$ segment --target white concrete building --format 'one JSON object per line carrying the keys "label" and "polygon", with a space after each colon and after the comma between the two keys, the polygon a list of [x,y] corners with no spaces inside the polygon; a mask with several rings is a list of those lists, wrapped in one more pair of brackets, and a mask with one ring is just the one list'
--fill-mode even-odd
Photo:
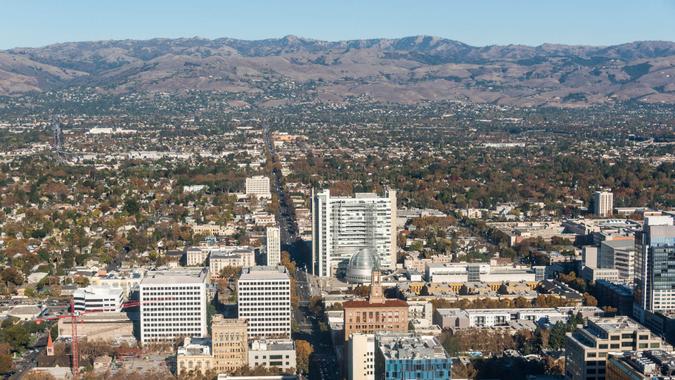
{"label": "white concrete building", "polygon": [[596,191],[593,195],[593,205],[594,215],[600,217],[608,217],[612,215],[613,211],[613,193],[608,191]]}
{"label": "white concrete building", "polygon": [[267,368],[274,367],[280,368],[283,372],[296,368],[296,354],[295,345],[293,340],[256,340],[251,342],[249,346],[248,357],[248,364],[251,369],[260,366]]}
{"label": "white concrete building", "polygon": [[281,252],[280,229],[278,226],[266,227],[266,265],[276,265],[280,263],[281,257]]}
{"label": "white concrete building", "polygon": [[290,338],[291,330],[291,299],[290,279],[285,267],[281,266],[255,266],[248,268],[244,268],[238,282],[238,311],[239,318],[248,319],[248,333],[249,339],[276,338]]}
{"label": "white concrete building", "polygon": [[73,296],[75,310],[90,312],[121,312],[123,303],[125,296],[125,291],[120,287],[114,287],[90,285],[85,288],[80,288],[74,291]]}
{"label": "white concrete building", "polygon": [[314,274],[323,277],[335,276],[339,272],[344,271],[351,257],[363,249],[373,249],[376,253],[381,268],[395,268],[396,260],[397,232],[396,225],[396,191],[390,190],[381,197],[373,193],[356,193],[354,197],[334,197],[330,195],[330,191],[326,189],[321,192],[312,194],[312,257]]}
{"label": "white concrete building", "polygon": [[209,258],[209,271],[211,278],[217,278],[224,267],[249,267],[255,265],[255,252],[254,248],[247,246],[225,246],[211,251]]}
{"label": "white concrete building", "polygon": [[207,269],[192,269],[149,271],[140,284],[140,315],[141,343],[145,344],[155,342],[173,342],[176,337],[203,337],[207,335],[207,314],[206,310],[207,302],[206,286],[207,280]]}
{"label": "white concrete building", "polygon": [[264,198],[271,199],[270,182],[268,177],[264,176],[255,176],[246,179],[246,194],[247,196],[251,195],[257,198]]}
{"label": "white concrete building", "polygon": [[347,380],[375,380],[375,339],[374,334],[353,333],[348,341],[347,358]]}
{"label": "white concrete building", "polygon": [[186,249],[186,266],[203,266],[210,253],[214,248],[213,246],[202,245],[200,246],[191,246]]}
{"label": "white concrete building", "polygon": [[486,263],[465,263],[427,263],[425,267],[425,277],[427,281],[438,283],[455,283],[478,282],[492,283],[511,282],[534,282],[541,281],[545,278],[542,267],[506,266],[492,266]]}

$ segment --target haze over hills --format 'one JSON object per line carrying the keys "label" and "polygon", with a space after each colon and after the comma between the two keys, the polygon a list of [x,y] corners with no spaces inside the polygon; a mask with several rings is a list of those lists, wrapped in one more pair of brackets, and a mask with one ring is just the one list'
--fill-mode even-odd
{"label": "haze over hills", "polygon": [[529,106],[547,105],[571,107],[625,101],[675,104],[675,42],[645,41],[605,47],[578,46],[546,44],[534,47],[518,45],[475,47],[451,40],[427,36],[330,42],[287,36],[283,38],[253,41],[223,38],[214,40],[198,38],[106,41],[61,43],[40,48],[17,48],[0,52],[0,95],[18,95],[77,86],[95,87],[100,91],[122,94],[137,91],[157,91],[182,92],[188,89],[250,93],[259,92],[266,93],[276,86],[296,88],[305,95],[292,101],[321,101],[340,102],[349,97],[366,97],[376,101],[411,103],[423,101],[446,100]]}

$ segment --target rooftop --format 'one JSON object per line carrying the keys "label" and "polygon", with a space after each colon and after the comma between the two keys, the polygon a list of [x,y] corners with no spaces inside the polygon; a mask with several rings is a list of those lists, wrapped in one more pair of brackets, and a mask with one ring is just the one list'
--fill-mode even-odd
{"label": "rooftop", "polygon": [[88,296],[94,296],[114,298],[118,298],[124,292],[122,288],[118,287],[112,287],[100,285],[91,285],[84,288],[80,288],[76,290],[73,295],[77,298],[84,298]]}
{"label": "rooftop", "polygon": [[440,343],[433,336],[421,336],[405,333],[389,333],[380,333],[376,335],[376,343],[386,360],[416,360],[439,359],[445,359],[450,360],[450,357]]}
{"label": "rooftop", "polygon": [[381,303],[371,303],[368,301],[363,301],[351,300],[343,302],[343,309],[352,308],[369,308],[392,307],[408,307],[408,304],[404,301],[397,299],[389,299]]}
{"label": "rooftop", "polygon": [[141,285],[163,285],[180,283],[181,284],[197,284],[206,282],[207,272],[205,269],[199,268],[193,269],[181,268],[181,269],[150,271],[148,272],[141,282]]}
{"label": "rooftop", "polygon": [[288,280],[289,278],[286,268],[282,266],[253,266],[255,267],[243,268],[239,281],[264,280]]}

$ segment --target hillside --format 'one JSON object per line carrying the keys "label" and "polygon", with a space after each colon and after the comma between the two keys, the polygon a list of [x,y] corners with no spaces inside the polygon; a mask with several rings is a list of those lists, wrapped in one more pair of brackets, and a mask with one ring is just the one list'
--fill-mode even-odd
{"label": "hillside", "polygon": [[180,92],[190,89],[250,93],[271,93],[280,86],[303,94],[303,99],[340,102],[348,97],[365,96],[377,101],[410,103],[433,100],[457,100],[471,102],[531,106],[543,105],[580,106],[630,100],[643,102],[675,104],[675,42],[638,42],[606,47],[575,46],[546,44],[534,47],[518,45],[474,47],[456,41],[428,36],[331,42],[288,36],[280,39],[252,41],[229,39],[157,39],[142,41],[130,40],[62,43],[39,48],[17,48],[0,52],[0,95],[15,95],[78,86],[93,86],[102,91],[120,94],[137,91],[157,91]]}

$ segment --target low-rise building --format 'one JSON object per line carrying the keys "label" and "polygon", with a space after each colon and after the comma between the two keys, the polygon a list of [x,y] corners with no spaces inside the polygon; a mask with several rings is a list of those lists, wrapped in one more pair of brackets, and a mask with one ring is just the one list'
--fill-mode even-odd
{"label": "low-rise building", "polygon": [[430,336],[422,336],[405,333],[382,332],[375,335],[375,378],[386,380],[413,379],[438,380],[451,380],[452,359],[437,339]]}
{"label": "low-rise building", "polygon": [[604,380],[606,376],[606,363],[609,353],[617,353],[633,351],[640,351],[662,349],[662,340],[654,335],[645,327],[627,317],[613,317],[609,318],[590,319],[585,327],[579,328],[565,336],[565,355],[566,359],[565,372],[565,378],[569,380]]}
{"label": "low-rise building", "polygon": [[296,354],[294,340],[288,340],[255,340],[250,343],[248,354],[248,364],[250,368],[254,368],[260,366],[267,368],[277,367],[284,371],[289,371],[296,368]]}
{"label": "low-rise building", "polygon": [[87,312],[121,312],[124,299],[124,290],[120,287],[112,287],[97,285],[90,285],[85,288],[81,288],[76,290],[73,295],[75,310]]}
{"label": "low-rise building", "polygon": [[444,329],[449,329],[458,330],[475,327],[481,328],[486,327],[493,327],[508,326],[509,322],[516,321],[529,321],[537,323],[548,323],[565,322],[571,317],[579,313],[586,317],[598,317],[603,315],[603,311],[596,307],[560,307],[556,308],[521,308],[499,309],[470,309],[448,308],[439,308],[434,311],[433,323]]}
{"label": "low-rise building", "polygon": [[[98,313],[84,314],[78,318],[77,329],[77,335],[82,338],[86,337],[87,341],[100,341],[105,342],[128,341],[135,342],[133,322],[129,318],[126,313],[120,312],[96,312]],[[58,336],[61,338],[72,338],[72,327],[71,320],[67,318],[58,319]]]}
{"label": "low-rise building", "polygon": [[242,246],[235,247],[222,247],[217,250],[211,251],[209,258],[209,271],[211,278],[215,278],[219,277],[221,271],[226,267],[250,267],[255,265],[255,251],[252,247]]}
{"label": "low-rise building", "polygon": [[207,338],[197,338],[185,337],[182,346],[177,349],[176,359],[177,373],[180,375],[184,375],[190,373],[197,373],[204,374],[208,371],[215,369],[213,366],[213,357],[211,353],[211,341]]}
{"label": "low-rise building", "polygon": [[594,282],[600,280],[605,280],[611,282],[617,282],[621,281],[620,275],[618,269],[608,268],[600,268],[584,267],[581,271],[581,277],[587,281]]}
{"label": "low-rise building", "polygon": [[606,380],[640,380],[663,379],[670,379],[675,378],[675,354],[661,350],[649,350],[651,351],[633,352],[629,352],[621,354],[610,354],[606,366]]}

